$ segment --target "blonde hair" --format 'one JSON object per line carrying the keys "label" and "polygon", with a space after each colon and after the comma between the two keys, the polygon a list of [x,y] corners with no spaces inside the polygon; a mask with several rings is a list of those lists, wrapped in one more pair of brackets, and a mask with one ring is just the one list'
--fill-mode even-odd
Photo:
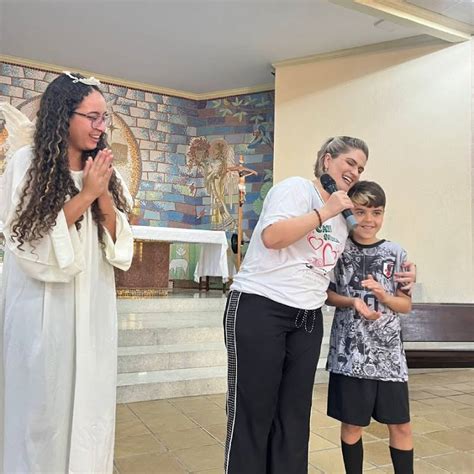
{"label": "blonde hair", "polygon": [[352,149],[357,149],[362,151],[368,159],[369,153],[368,146],[362,139],[346,136],[335,136],[337,137],[332,137],[326,140],[317,154],[317,159],[314,168],[314,175],[318,178],[325,173],[324,164],[324,157],[329,153],[333,159],[338,157],[340,154],[349,152]]}

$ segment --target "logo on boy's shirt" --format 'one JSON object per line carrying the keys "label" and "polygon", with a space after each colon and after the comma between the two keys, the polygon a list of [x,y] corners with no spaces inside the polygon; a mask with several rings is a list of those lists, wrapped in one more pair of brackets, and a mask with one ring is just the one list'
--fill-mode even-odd
{"label": "logo on boy's shirt", "polygon": [[393,275],[395,266],[395,262],[392,260],[388,260],[383,262],[382,271],[383,275],[388,279],[390,279]]}

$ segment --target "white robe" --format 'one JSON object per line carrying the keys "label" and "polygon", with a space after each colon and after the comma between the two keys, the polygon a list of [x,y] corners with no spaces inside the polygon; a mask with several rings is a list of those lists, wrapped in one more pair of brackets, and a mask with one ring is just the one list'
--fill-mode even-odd
{"label": "white robe", "polygon": [[[67,226],[64,212],[60,211],[54,227],[32,250],[31,244],[24,244],[25,251],[18,250],[17,243],[11,241],[11,223],[32,156],[32,148],[26,147],[19,150],[10,160],[0,185],[0,220],[4,221],[5,251],[0,309],[0,342],[2,349],[0,372],[0,467],[4,473],[111,473],[113,468],[117,357],[117,320],[115,286],[113,266],[125,270],[130,266],[133,252],[133,236],[125,215],[116,211],[116,242],[106,231],[104,237],[105,249],[101,248],[90,209],[84,215],[80,230]],[[82,189],[82,172],[70,171],[78,189]]]}

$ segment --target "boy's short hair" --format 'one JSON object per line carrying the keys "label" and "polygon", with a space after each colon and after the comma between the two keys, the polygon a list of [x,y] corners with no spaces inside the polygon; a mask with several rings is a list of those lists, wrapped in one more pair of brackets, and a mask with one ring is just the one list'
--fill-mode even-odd
{"label": "boy's short hair", "polygon": [[386,197],[384,192],[381,186],[374,182],[368,181],[360,181],[353,185],[348,192],[348,195],[355,204],[358,205],[368,207],[385,207],[386,203]]}

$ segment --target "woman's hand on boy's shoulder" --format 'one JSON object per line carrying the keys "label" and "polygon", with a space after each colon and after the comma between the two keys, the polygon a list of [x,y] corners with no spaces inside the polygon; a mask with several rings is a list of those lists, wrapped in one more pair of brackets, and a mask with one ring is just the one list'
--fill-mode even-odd
{"label": "woman's hand on boy's shoulder", "polygon": [[394,277],[395,281],[401,286],[399,288],[406,294],[410,296],[412,293],[414,285],[416,281],[416,266],[413,262],[405,261],[401,266],[403,271],[399,272],[395,272]]}

